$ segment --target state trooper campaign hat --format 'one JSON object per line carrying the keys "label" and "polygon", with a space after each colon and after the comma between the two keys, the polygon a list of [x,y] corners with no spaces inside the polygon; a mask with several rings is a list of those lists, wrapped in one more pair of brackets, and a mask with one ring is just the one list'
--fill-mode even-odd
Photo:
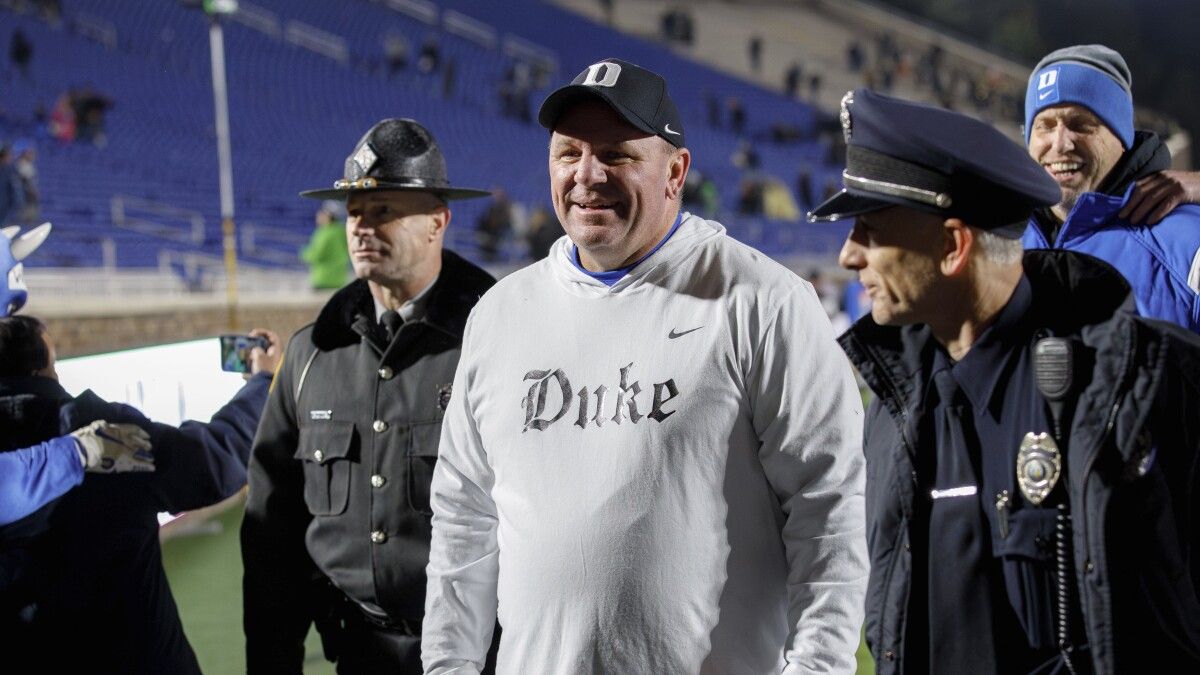
{"label": "state trooper campaign hat", "polygon": [[1019,239],[1033,210],[1057,204],[1062,198],[1060,188],[1044,169],[1029,157],[1025,149],[986,123],[953,111],[889,97],[861,87],[843,96],[840,118],[847,144],[846,167],[843,173],[844,189],[808,213],[809,221],[834,221],[897,205],[950,217],[961,218],[964,222],[1007,238]]}
{"label": "state trooper campaign hat", "polygon": [[448,179],[445,159],[432,135],[422,125],[411,119],[392,118],[379,121],[361,138],[345,162],[343,176],[335,181],[332,189],[317,189],[300,192],[301,196],[316,199],[344,199],[348,194],[356,192],[410,191],[435,194],[445,200],[463,199],[487,196],[491,192],[476,189],[452,187]]}
{"label": "state trooper campaign hat", "polygon": [[649,134],[659,136],[677,148],[685,147],[684,132],[677,108],[669,95],[665,79],[656,73],[623,60],[608,58],[591,65],[566,85],[551,93],[539,109],[538,122],[552,132],[562,112],[585,97],[599,99],[608,105],[631,125]]}

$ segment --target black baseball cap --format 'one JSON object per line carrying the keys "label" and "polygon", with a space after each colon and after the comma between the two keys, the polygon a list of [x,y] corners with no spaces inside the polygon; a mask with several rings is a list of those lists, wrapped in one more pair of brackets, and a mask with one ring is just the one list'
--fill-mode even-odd
{"label": "black baseball cap", "polygon": [[667,90],[666,81],[658,74],[629,62],[612,58],[592,64],[573,79],[571,83],[558,89],[549,95],[539,110],[538,121],[545,128],[553,130],[561,114],[568,108],[584,98],[596,98],[607,104],[631,125],[647,133],[658,136],[678,148],[684,147],[684,132],[678,111]]}

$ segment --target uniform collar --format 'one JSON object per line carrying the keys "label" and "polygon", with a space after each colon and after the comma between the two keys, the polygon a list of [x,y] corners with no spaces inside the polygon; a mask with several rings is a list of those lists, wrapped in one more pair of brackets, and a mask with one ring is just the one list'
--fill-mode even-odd
{"label": "uniform collar", "polygon": [[1012,295],[1008,301],[963,358],[953,363],[943,350],[938,350],[934,365],[934,372],[949,366],[952,375],[976,412],[990,410],[995,402],[998,384],[1009,377],[1015,345],[1024,341],[1027,324],[1025,318],[1032,303],[1032,294],[1028,278],[1023,274]]}
{"label": "uniform collar", "polygon": [[[423,318],[427,311],[430,292],[440,277],[440,272],[431,282],[413,297],[402,304],[396,311],[403,321],[407,322]],[[382,318],[387,309],[379,300],[372,295],[376,323],[382,322]]]}
{"label": "uniform collar", "polygon": [[[442,271],[426,295],[427,306],[423,322],[434,326],[460,339],[470,311],[481,295],[495,283],[495,279],[485,271],[448,250],[444,250],[442,256]],[[358,343],[364,334],[378,323],[374,318],[374,301],[366,281],[359,279],[337,291],[322,309],[314,323],[312,342],[319,348],[327,350]]]}

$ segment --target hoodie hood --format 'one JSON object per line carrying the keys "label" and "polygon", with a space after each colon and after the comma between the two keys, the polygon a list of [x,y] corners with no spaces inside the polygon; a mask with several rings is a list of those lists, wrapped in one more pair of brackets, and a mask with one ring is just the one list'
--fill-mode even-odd
{"label": "hoodie hood", "polygon": [[575,245],[569,236],[560,237],[553,245],[546,262],[553,266],[556,279],[576,292],[588,295],[600,295],[625,293],[645,282],[661,278],[673,268],[689,258],[705,243],[725,233],[725,228],[717,222],[704,219],[683,211],[680,226],[670,238],[657,250],[631,270],[611,287],[579,270],[574,263]]}

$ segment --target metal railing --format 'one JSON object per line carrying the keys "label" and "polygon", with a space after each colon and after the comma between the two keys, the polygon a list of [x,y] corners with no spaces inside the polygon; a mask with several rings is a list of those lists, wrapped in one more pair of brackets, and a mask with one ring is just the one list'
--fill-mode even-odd
{"label": "metal railing", "polygon": [[[117,194],[112,197],[110,203],[112,223],[116,227],[177,242],[198,245],[204,244],[206,236],[206,225],[204,216],[197,211],[177,207],[129,195]],[[143,213],[155,217],[154,221],[136,214]]]}

